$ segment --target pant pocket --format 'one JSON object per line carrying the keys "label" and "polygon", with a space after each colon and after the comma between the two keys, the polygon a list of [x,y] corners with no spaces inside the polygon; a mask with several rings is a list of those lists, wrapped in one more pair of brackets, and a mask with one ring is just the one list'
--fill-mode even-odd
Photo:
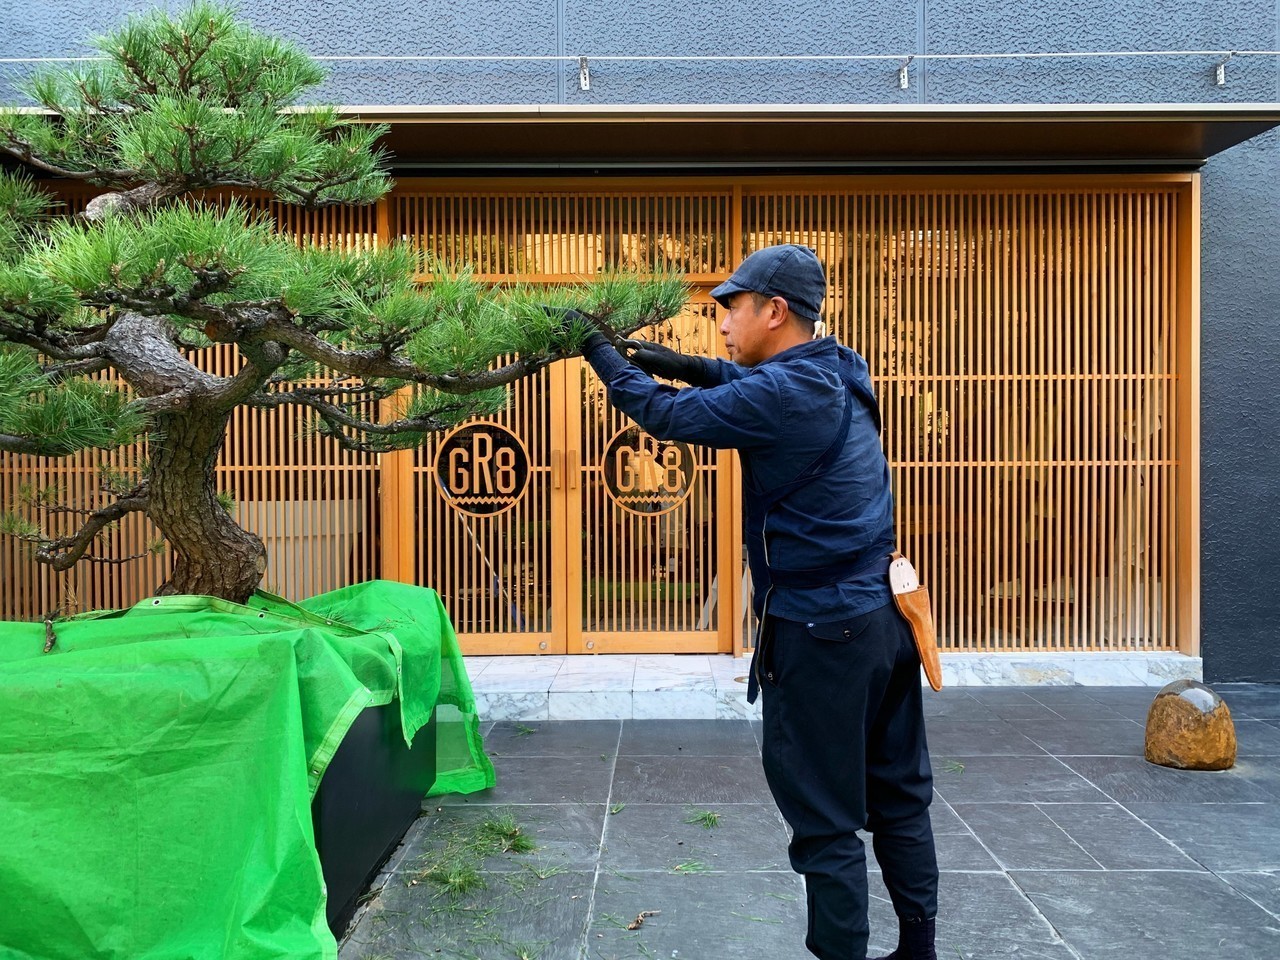
{"label": "pant pocket", "polygon": [[812,637],[836,643],[848,643],[858,638],[869,627],[874,611],[852,617],[829,621],[819,621],[807,622],[805,626],[808,632]]}
{"label": "pant pocket", "polygon": [[756,675],[760,684],[776,687],[778,683],[778,672],[775,660],[777,625],[776,617],[767,616],[760,628],[759,641],[755,658]]}

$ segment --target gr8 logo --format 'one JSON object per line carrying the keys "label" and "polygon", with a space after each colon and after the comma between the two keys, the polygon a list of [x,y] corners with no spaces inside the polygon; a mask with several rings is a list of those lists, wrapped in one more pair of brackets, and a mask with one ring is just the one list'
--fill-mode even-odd
{"label": "gr8 logo", "polygon": [[605,486],[612,499],[623,509],[633,513],[652,516],[670,511],[688,498],[692,491],[696,464],[691,446],[681,442],[659,441],[633,425],[618,432],[607,445],[602,466]]}
{"label": "gr8 logo", "polygon": [[511,508],[522,498],[527,489],[530,475],[528,454],[518,437],[506,428],[494,423],[474,423],[457,428],[445,437],[436,455],[435,474],[438,487],[448,503],[461,512],[480,517],[492,516]]}

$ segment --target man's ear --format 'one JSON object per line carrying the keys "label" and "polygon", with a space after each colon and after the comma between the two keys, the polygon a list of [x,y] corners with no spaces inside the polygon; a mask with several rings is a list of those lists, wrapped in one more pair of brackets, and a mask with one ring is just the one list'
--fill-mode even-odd
{"label": "man's ear", "polygon": [[779,296],[771,297],[770,304],[771,313],[767,323],[767,329],[774,330],[780,328],[789,320],[789,305],[785,299]]}

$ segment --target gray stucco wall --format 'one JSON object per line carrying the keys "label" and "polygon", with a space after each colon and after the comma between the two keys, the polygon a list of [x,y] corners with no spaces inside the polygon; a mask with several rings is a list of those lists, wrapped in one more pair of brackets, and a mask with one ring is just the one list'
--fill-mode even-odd
{"label": "gray stucco wall", "polygon": [[1222,154],[1205,166],[1202,187],[1202,458],[1202,641],[1206,678],[1280,681],[1280,591],[1272,581],[1280,571],[1280,444],[1276,441],[1280,372],[1280,188],[1276,175],[1280,152],[1280,136],[1274,131]]}
{"label": "gray stucco wall", "polygon": [[[970,53],[1121,50],[1280,49],[1277,0],[1171,0],[1143,3],[1126,0],[872,0],[841,5],[824,0],[685,0],[425,0],[405,16],[397,0],[241,0],[243,14],[262,27],[293,37],[317,55],[686,55]],[[1276,178],[1280,136],[1266,135],[1209,161],[1203,181],[1202,636],[1207,678],[1280,681],[1280,591],[1270,580],[1280,572],[1280,444],[1275,443],[1277,385],[1280,381],[1280,186]],[[591,91],[578,90],[576,67],[552,63],[336,63],[319,99],[344,103],[788,103],[1243,102],[1280,100],[1277,58],[1238,58],[1229,63],[1226,87],[1212,84],[1212,59],[1157,59],[915,62],[908,91],[898,89],[895,63],[593,63]],[[83,54],[82,38],[151,3],[134,0],[0,0],[0,56],[62,56]],[[0,76],[12,78],[22,69],[10,66]]]}

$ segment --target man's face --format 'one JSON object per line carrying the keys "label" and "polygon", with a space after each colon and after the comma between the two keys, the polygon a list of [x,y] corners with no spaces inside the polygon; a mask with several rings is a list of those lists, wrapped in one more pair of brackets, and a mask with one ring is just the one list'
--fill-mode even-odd
{"label": "man's face", "polygon": [[755,297],[749,292],[739,292],[730,297],[728,309],[720,326],[720,333],[725,337],[727,350],[731,360],[740,365],[752,367],[773,354],[770,321],[774,319],[775,307],[773,301],[765,300],[762,305],[758,305]]}

